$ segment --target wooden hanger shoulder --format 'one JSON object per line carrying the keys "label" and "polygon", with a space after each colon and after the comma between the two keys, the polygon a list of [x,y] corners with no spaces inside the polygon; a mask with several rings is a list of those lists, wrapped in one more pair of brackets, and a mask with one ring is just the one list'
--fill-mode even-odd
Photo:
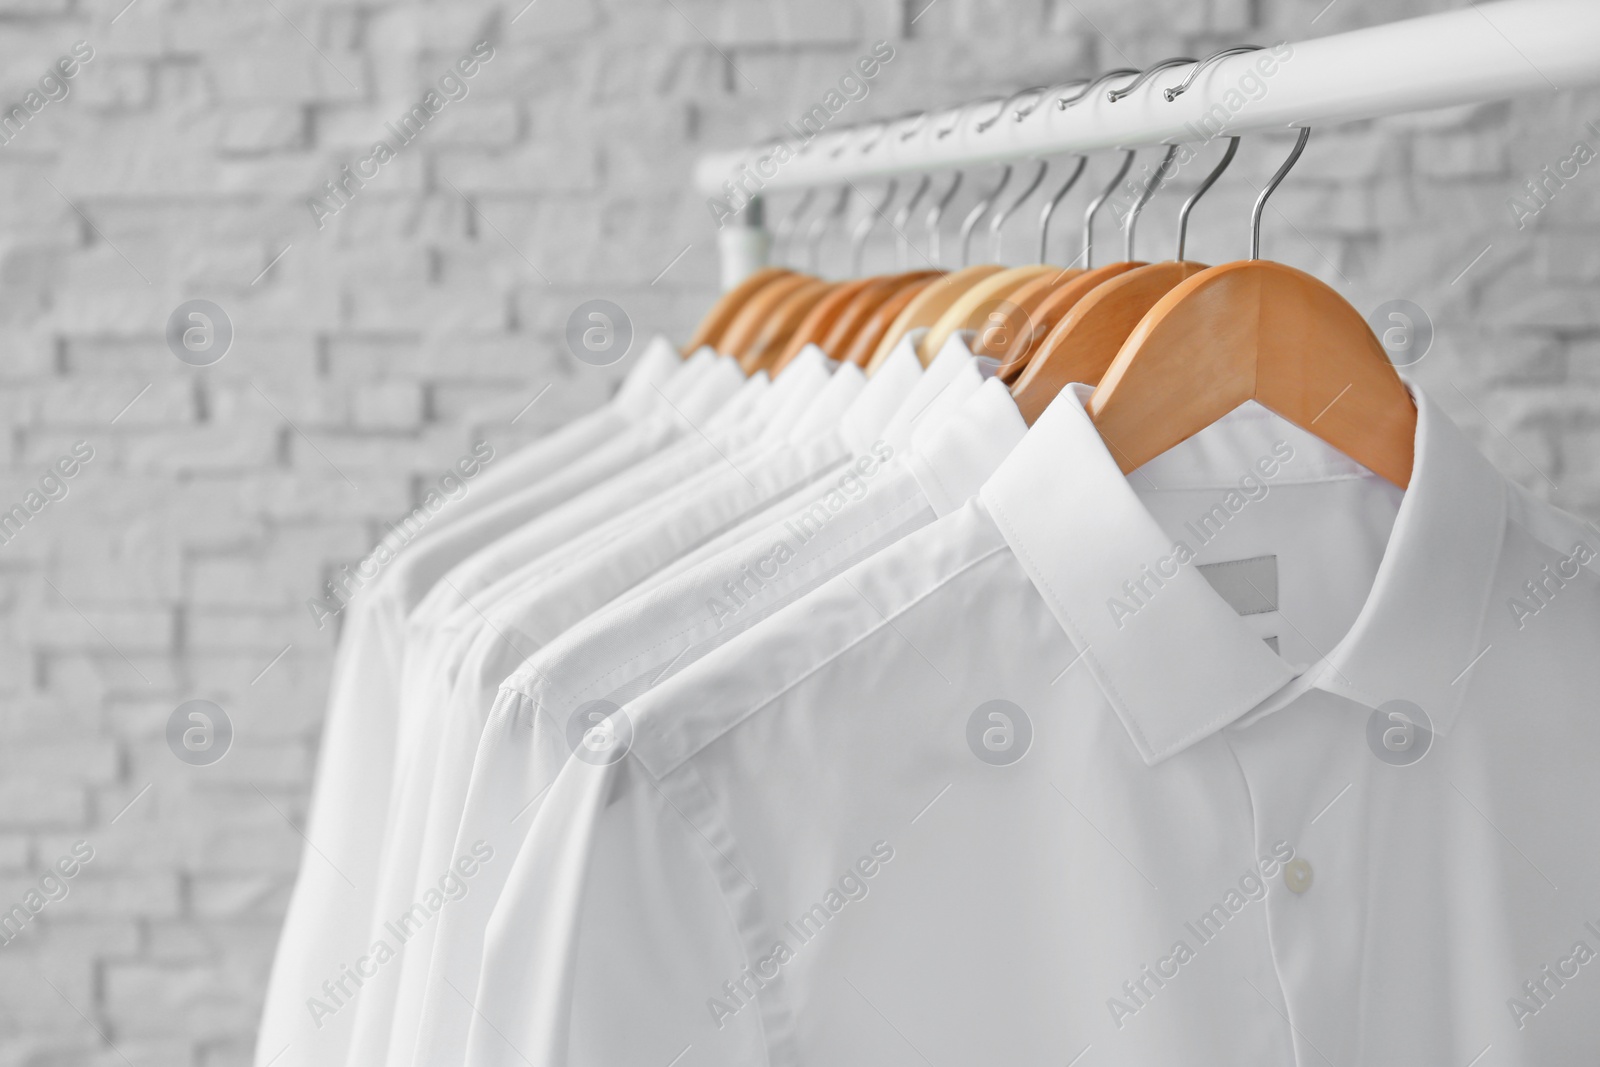
{"label": "wooden hanger shoulder", "polygon": [[1403,488],[1410,482],[1416,426],[1416,406],[1376,337],[1358,312],[1340,294],[1311,275],[1272,261],[1250,260],[1211,268],[1182,281],[1155,304],[1124,344],[1092,396],[1088,410],[1124,471],[1130,471],[1187,439],[1251,398]]}
{"label": "wooden hanger shoulder", "polygon": [[912,280],[893,293],[868,319],[861,327],[843,358],[870,373],[875,368],[874,359],[883,339],[904,310],[921,293],[936,283],[943,275],[936,273],[928,277]]}
{"label": "wooden hanger shoulder", "polygon": [[816,280],[807,275],[791,273],[773,280],[761,287],[746,300],[724,332],[717,346],[719,353],[742,359],[744,353],[754,341],[774,308],[783,300],[802,286]]}
{"label": "wooden hanger shoulder", "polygon": [[1007,317],[1011,330],[1003,332],[984,331],[974,340],[973,355],[997,359],[1002,365],[999,376],[1009,384],[1025,364],[1027,355],[1047,333],[1037,314],[1040,305],[1056,287],[1083,273],[1080,268],[1064,268],[1042,274],[1013,291],[1007,301],[1012,310]]}
{"label": "wooden hanger shoulder", "polygon": [[808,344],[820,345],[843,310],[873,279],[867,278],[838,284],[809,310],[791,335],[778,356],[769,366],[769,372],[775,375]]}
{"label": "wooden hanger shoulder", "polygon": [[902,337],[912,330],[932,326],[941,314],[974,285],[1005,268],[992,264],[985,264],[965,268],[943,276],[919,292],[885,333],[866,368],[869,374],[885,359]]}
{"label": "wooden hanger shoulder", "polygon": [[766,318],[755,338],[740,358],[741,367],[747,375],[763,369],[771,371],[773,363],[782,352],[787,342],[813,307],[836,288],[836,284],[816,279],[809,279],[778,303]]}
{"label": "wooden hanger shoulder", "polygon": [[1034,317],[1042,324],[1050,324],[1045,337],[1026,358],[1026,363],[1011,383],[1012,394],[1029,425],[1071,379],[1062,377],[1059,338],[1052,344],[1061,321],[1081,300],[1105,282],[1144,265],[1136,261],[1127,261],[1087,270],[1057,287],[1041,301]]}
{"label": "wooden hanger shoulder", "polygon": [[1032,265],[1002,270],[979,281],[960,295],[933,324],[918,346],[919,356],[925,364],[931,362],[951,335],[966,331],[981,331],[986,324],[990,312],[1001,302],[1006,300],[1018,289],[1044,275],[1059,274],[1059,269],[1046,265]]}
{"label": "wooden hanger shoulder", "polygon": [[1035,355],[1036,360],[1043,355],[1046,362],[1035,368],[1033,378],[1016,399],[1025,419],[1031,424],[1066,383],[1077,382],[1093,385],[1099,382],[1127,340],[1153,306],[1183,280],[1207,269],[1206,265],[1188,261],[1166,261],[1130,269],[1107,279],[1077,300],[1055,324]]}
{"label": "wooden hanger shoulder", "polygon": [[845,360],[856,339],[877,310],[907,286],[917,281],[931,278],[937,275],[938,271],[918,271],[873,278],[850,302],[841,312],[821,346],[831,358]]}
{"label": "wooden hanger shoulder", "polygon": [[724,333],[747,301],[762,288],[779,278],[791,275],[792,271],[777,267],[767,267],[755,271],[733,288],[722,294],[703,317],[682,352],[686,356],[706,345],[716,348]]}

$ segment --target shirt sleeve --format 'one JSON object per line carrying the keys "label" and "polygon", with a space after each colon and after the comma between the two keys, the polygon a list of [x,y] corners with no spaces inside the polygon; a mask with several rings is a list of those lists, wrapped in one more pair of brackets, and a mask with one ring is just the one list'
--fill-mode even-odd
{"label": "shirt sleeve", "polygon": [[743,979],[752,963],[743,947],[724,884],[738,865],[726,841],[717,844],[685,815],[636,760],[626,757],[605,767],[570,758],[535,819],[490,924],[475,1014],[468,1042],[467,1067],[601,1067],[628,1062],[667,1062],[693,1048],[693,1063],[744,1067],[769,1063],[767,1033],[776,998],[751,992],[756,983]]}

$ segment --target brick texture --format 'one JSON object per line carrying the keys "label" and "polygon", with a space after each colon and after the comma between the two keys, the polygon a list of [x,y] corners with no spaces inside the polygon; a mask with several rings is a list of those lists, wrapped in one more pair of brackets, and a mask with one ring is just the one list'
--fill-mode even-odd
{"label": "brick texture", "polygon": [[[0,512],[36,493],[53,498],[0,548],[0,909],[21,901],[79,841],[95,850],[69,888],[0,951],[0,1065],[120,1064],[210,1067],[247,1063],[274,941],[296,865],[337,629],[318,629],[304,603],[479,438],[503,452],[606,398],[621,368],[594,369],[563,351],[565,316],[586,298],[608,297],[628,309],[638,333],[685,337],[715,293],[717,244],[710,213],[687,179],[700,151],[767,138],[808,109],[880,38],[898,52],[844,121],[879,118],[1235,43],[1311,36],[1456,6],[1447,0],[1026,0],[695,0],[321,3],[226,0],[24,0],[0,3],[0,103],[27,114],[0,131]],[[1437,337],[1415,374],[1511,477],[1582,515],[1600,515],[1600,163],[1591,163],[1519,212],[1512,199],[1584,144],[1600,147],[1600,93],[1569,93],[1322,130],[1268,213],[1265,252],[1334,282],[1363,311],[1405,297],[1428,311]],[[1190,254],[1217,263],[1244,253],[1249,202],[1289,142],[1254,138],[1194,218]],[[495,52],[413,139],[358,186],[344,174],[481,40]],[[173,709],[191,698],[215,701],[232,718],[234,750],[210,767],[180,763],[164,740]],[[227,356],[209,367],[179,362],[164,336],[175,308],[196,298],[221,306],[234,332]],[[1156,198],[1140,226],[1142,255],[1170,255],[1176,195]],[[1006,231],[1005,258],[1032,255],[1036,210],[1023,208]],[[307,201],[344,179],[349,203],[318,222]],[[848,261],[842,227],[821,240],[821,269],[841,273]],[[892,266],[896,244],[880,225],[866,250],[868,270]],[[1050,255],[1065,262],[1077,248],[1076,222],[1059,221]],[[83,41],[65,97],[49,73]],[[943,245],[948,259],[971,192],[951,206]],[[1197,181],[1216,148],[1177,180]],[[1077,192],[1056,218],[1082,217]]]}

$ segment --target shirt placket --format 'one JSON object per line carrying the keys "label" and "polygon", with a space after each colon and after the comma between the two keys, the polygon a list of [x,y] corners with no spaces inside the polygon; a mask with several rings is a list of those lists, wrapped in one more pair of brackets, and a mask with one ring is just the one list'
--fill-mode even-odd
{"label": "shirt placket", "polygon": [[1245,780],[1253,804],[1258,855],[1280,860],[1264,880],[1268,937],[1277,987],[1245,993],[1267,1003],[1281,1018],[1292,1039],[1297,1066],[1354,1067],[1361,1061],[1361,1011],[1369,883],[1364,842],[1370,833],[1381,832],[1384,813],[1372,811],[1368,778],[1377,763],[1366,750],[1359,716],[1350,713],[1348,702],[1314,689],[1248,727],[1228,731],[1228,739]]}

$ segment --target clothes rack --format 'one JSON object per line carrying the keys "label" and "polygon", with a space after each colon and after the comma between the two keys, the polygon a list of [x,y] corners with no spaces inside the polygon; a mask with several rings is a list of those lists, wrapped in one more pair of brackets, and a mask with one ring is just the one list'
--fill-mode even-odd
{"label": "clothes rack", "polygon": [[1108,94],[1135,81],[1135,74],[1059,84],[860,126],[824,128],[806,144],[787,143],[792,156],[779,163],[778,140],[704,156],[695,169],[695,185],[709,197],[739,190],[732,202],[744,208],[719,231],[723,286],[730,287],[767,263],[769,246],[760,197],[769,191],[809,188],[943,169],[959,169],[1056,155],[1208,140],[1212,138],[1353,121],[1569,89],[1600,82],[1600,5],[1590,0],[1500,0],[1480,5],[1253,51],[1242,51],[1207,62],[1186,92],[1168,94],[1193,72],[1193,60],[1163,69],[1116,102]]}

